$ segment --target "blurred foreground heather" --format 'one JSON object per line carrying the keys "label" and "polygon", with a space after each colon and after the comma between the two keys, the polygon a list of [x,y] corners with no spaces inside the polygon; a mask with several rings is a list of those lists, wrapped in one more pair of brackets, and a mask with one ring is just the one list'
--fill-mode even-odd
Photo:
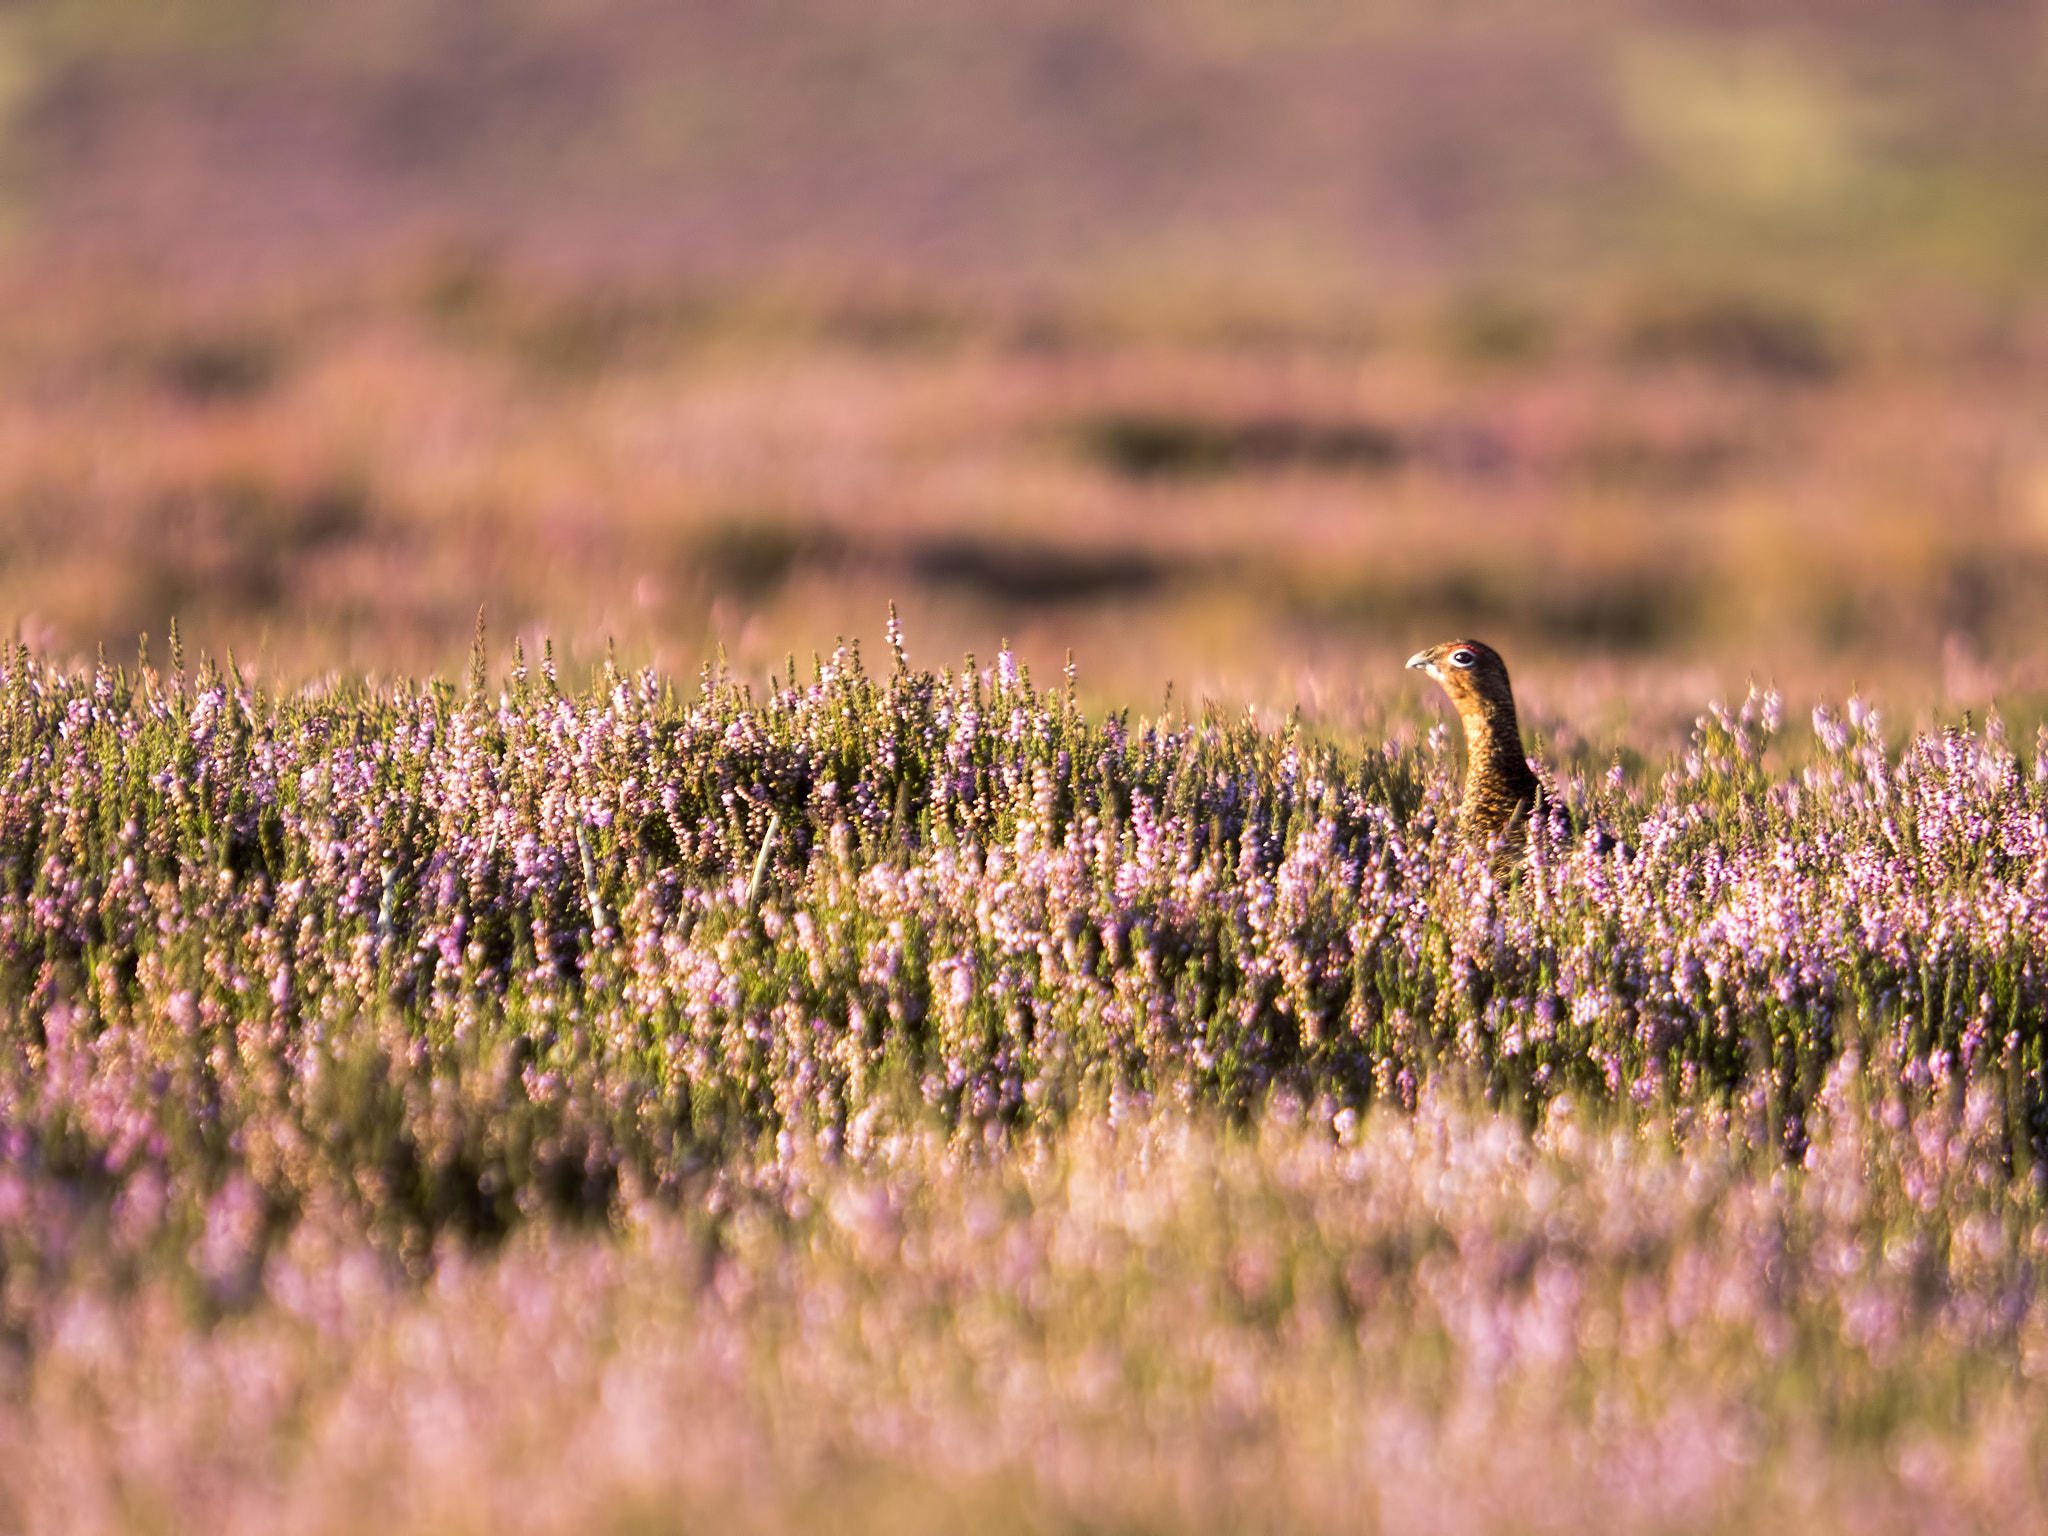
{"label": "blurred foreground heather", "polygon": [[844,651],[757,697],[714,671],[684,693],[651,671],[566,690],[548,653],[492,672],[481,641],[467,683],[265,694],[222,668],[58,671],[17,651],[0,676],[0,1436],[0,1512],[31,1529],[785,1529],[829,1518],[855,1528],[1441,1529],[2040,1528],[2048,1425],[2043,1043],[2048,787],[1990,725],[1893,742],[1860,700],[1787,761],[1775,695],[1709,712],[1663,771],[1562,764],[1527,878],[1498,890],[1443,822],[1456,764],[1441,735],[1398,726],[1361,751],[1242,718],[1093,717],[1011,657],[938,675]]}
{"label": "blurred foreground heather", "polygon": [[1869,1067],[1847,1060],[1829,1082],[1803,1169],[1757,1157],[1742,1118],[1709,1110],[1639,1127],[1558,1108],[1537,1135],[1427,1093],[1414,1115],[1376,1112],[1334,1135],[1286,1100],[1238,1130],[1171,1110],[988,1146],[929,1127],[883,1137],[863,1158],[826,1157],[811,1139],[704,1175],[687,1205],[621,1201],[612,1232],[537,1222],[494,1251],[443,1243],[424,1283],[405,1274],[338,1203],[316,1202],[263,1244],[260,1195],[237,1179],[203,1207],[132,1191],[108,1210],[51,1177],[5,1176],[11,1348],[0,1394],[0,1508],[11,1527],[41,1531],[370,1532],[1143,1530],[1170,1531],[2028,1531],[2048,1525],[2039,1473],[2048,1426],[2048,1323],[2039,1278],[2048,1232],[2013,1200],[1983,1096],[1872,1100]]}

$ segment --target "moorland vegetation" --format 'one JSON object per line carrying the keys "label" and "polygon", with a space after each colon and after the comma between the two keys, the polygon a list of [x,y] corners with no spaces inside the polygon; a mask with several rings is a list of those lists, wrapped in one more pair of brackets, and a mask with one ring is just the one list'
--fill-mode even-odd
{"label": "moorland vegetation", "polygon": [[28,1527],[659,1528],[706,1518],[898,1524],[910,1510],[1029,1527],[1341,1529],[1591,1521],[1615,1529],[1910,1526],[1932,1512],[2010,1528],[2043,1518],[2035,1467],[2048,1430],[2043,1012],[2048,786],[1996,722],[1892,739],[1860,699],[1789,755],[1775,695],[1703,714],[1688,748],[1660,767],[1553,774],[1525,863],[1504,880],[1453,832],[1457,761],[1442,728],[1347,745],[1243,716],[1091,716],[1007,655],[934,674],[911,666],[895,630],[878,671],[849,646],[757,694],[711,667],[694,688],[607,667],[579,689],[519,653],[493,677],[481,636],[467,681],[269,694],[217,664],[57,669],[16,651],[1,675],[0,1351],[1,1507]]}

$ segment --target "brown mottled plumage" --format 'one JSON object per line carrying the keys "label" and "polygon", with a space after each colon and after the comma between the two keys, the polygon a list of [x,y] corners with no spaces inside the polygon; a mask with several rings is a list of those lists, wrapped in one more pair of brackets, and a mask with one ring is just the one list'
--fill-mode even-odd
{"label": "brown mottled plumage", "polygon": [[1434,646],[1409,658],[1408,668],[1425,670],[1443,688],[1460,714],[1467,745],[1468,763],[1460,814],[1462,830],[1467,840],[1482,848],[1500,838],[1500,850],[1494,862],[1496,873],[1505,874],[1520,859],[1526,846],[1528,821],[1536,809],[1541,789],[1523,751],[1509,675],[1500,655],[1483,643],[1463,638]]}

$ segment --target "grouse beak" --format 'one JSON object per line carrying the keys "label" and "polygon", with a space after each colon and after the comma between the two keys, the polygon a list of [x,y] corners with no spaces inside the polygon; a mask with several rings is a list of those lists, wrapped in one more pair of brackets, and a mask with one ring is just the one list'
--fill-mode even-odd
{"label": "grouse beak", "polygon": [[1424,670],[1434,677],[1435,668],[1427,651],[1417,653],[1409,658],[1406,664],[1406,669],[1419,669]]}

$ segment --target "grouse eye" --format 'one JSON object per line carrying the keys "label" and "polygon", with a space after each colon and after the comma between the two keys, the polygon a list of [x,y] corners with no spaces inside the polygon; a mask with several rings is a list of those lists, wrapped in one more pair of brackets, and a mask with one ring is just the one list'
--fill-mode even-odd
{"label": "grouse eye", "polygon": [[1454,666],[1464,670],[1473,666],[1477,658],[1475,652],[1468,648],[1459,648],[1451,653],[1449,659]]}

